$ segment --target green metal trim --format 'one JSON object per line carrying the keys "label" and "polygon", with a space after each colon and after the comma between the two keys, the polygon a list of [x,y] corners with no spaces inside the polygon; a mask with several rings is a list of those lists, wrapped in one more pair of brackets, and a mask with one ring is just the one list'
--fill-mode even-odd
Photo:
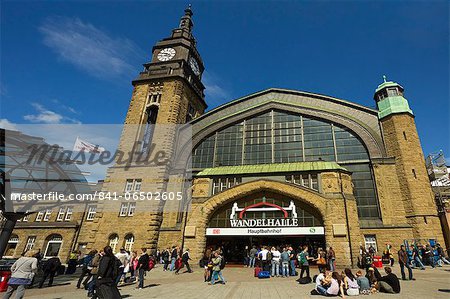
{"label": "green metal trim", "polygon": [[395,82],[391,81],[386,81],[382,83],[383,84],[378,85],[377,90],[376,88],[375,93],[377,93],[381,90],[388,87],[400,87],[402,89],[404,88],[399,84]]}
{"label": "green metal trim", "polygon": [[247,165],[231,166],[223,166],[211,168],[207,168],[203,170],[196,175],[198,177],[220,176],[227,175],[239,175],[250,174],[273,173],[286,173],[299,172],[314,171],[335,170],[348,171],[347,169],[341,166],[337,162],[315,161],[309,162],[282,163],[264,164]]}
{"label": "green metal trim", "polygon": [[407,99],[401,96],[394,96],[392,97],[388,97],[378,102],[379,113],[378,114],[379,119],[381,119],[392,114],[401,113],[408,113],[412,115],[414,115],[412,111],[409,106]]}

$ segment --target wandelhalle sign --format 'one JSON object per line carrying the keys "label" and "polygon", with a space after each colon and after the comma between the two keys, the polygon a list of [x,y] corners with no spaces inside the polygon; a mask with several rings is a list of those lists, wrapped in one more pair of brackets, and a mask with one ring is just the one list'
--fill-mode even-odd
{"label": "wandelhalle sign", "polygon": [[[289,207],[283,207],[273,204],[265,202],[261,202],[244,208],[239,208],[236,202],[234,203],[230,217],[230,228],[207,228],[206,235],[209,236],[262,235],[324,235],[324,227],[299,227],[295,205],[293,201],[291,201]],[[279,211],[283,213],[284,218],[266,218],[244,219],[244,214],[247,212],[256,212],[261,213]],[[292,216],[289,217],[288,210]]]}

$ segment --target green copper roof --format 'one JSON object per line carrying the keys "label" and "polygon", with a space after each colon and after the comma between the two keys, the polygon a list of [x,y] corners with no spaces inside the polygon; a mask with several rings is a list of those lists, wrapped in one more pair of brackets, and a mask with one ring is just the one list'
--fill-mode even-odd
{"label": "green copper roof", "polygon": [[407,99],[406,99],[402,96],[392,96],[384,99],[378,102],[379,113],[378,114],[379,119],[381,119],[389,115],[399,113],[409,113],[413,116],[413,113],[409,106]]}
{"label": "green copper roof", "polygon": [[312,162],[305,162],[285,163],[263,164],[250,165],[232,166],[223,166],[211,168],[207,168],[197,174],[197,176],[202,177],[214,176],[231,175],[256,174],[261,173],[284,173],[288,172],[311,171],[336,170],[342,170],[347,171],[346,169],[335,162],[316,161]]}
{"label": "green copper roof", "polygon": [[379,85],[375,91],[375,93],[376,93],[385,88],[390,87],[394,87],[398,86],[402,89],[404,88],[399,84],[395,82],[391,81],[386,81],[386,77],[384,74],[383,78],[384,82]]}

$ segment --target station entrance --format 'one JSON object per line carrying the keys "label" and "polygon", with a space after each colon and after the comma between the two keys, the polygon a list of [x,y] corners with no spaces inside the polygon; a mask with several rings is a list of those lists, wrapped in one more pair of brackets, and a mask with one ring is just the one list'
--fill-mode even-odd
{"label": "station entrance", "polygon": [[279,247],[281,251],[284,246],[291,246],[294,250],[298,250],[299,246],[308,245],[311,255],[316,255],[318,248],[325,248],[325,240],[323,222],[319,213],[312,207],[299,201],[272,192],[259,192],[227,204],[215,211],[209,220],[206,232],[206,249],[222,249],[228,263],[243,264],[248,252],[254,244],[258,249],[262,246]]}
{"label": "station entrance", "polygon": [[227,261],[227,263],[236,264],[243,264],[248,250],[254,245],[258,248],[261,246],[279,247],[281,251],[284,246],[290,246],[296,250],[301,246],[306,245],[310,246],[310,254],[315,254],[319,248],[325,248],[325,240],[324,236],[225,236],[221,237],[213,236],[208,236],[207,239],[206,248],[214,250],[218,249],[220,247],[223,251]]}

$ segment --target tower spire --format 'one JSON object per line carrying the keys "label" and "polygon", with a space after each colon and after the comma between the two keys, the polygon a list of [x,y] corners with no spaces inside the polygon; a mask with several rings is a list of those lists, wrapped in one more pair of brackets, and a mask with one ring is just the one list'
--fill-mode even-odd
{"label": "tower spire", "polygon": [[191,4],[189,4],[187,8],[184,11],[184,15],[181,17],[180,22],[179,28],[188,32],[189,33],[193,32],[192,31],[193,23],[192,19],[193,13]]}

